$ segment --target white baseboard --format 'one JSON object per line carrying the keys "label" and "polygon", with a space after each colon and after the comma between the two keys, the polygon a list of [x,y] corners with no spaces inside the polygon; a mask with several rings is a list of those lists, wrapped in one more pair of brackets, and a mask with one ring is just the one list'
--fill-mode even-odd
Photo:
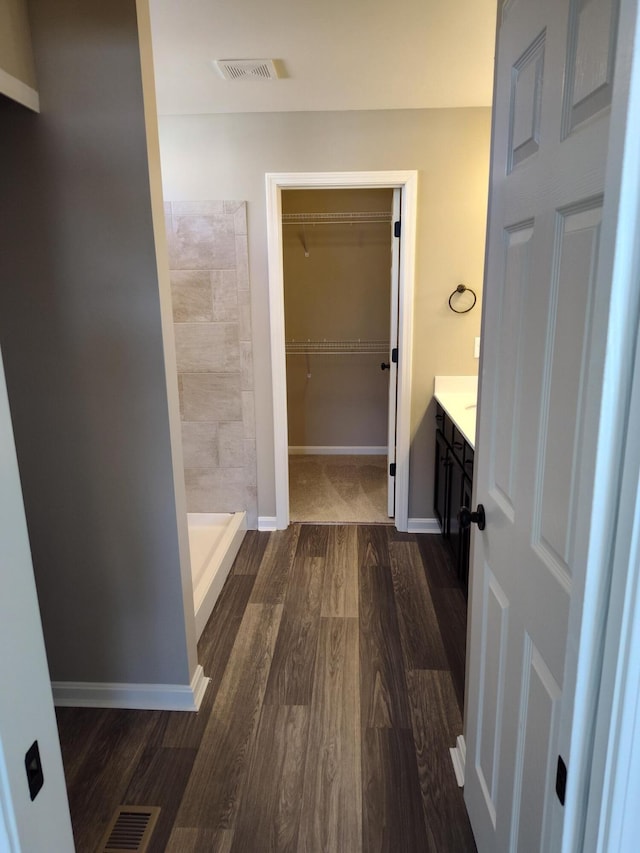
{"label": "white baseboard", "polygon": [[59,707],[87,707],[146,710],[198,711],[210,679],[204,676],[202,666],[198,664],[190,685],[114,683],[67,682],[51,682],[54,704]]}
{"label": "white baseboard", "polygon": [[407,532],[412,533],[439,534],[441,533],[440,524],[436,518],[408,518],[408,528]]}
{"label": "white baseboard", "polygon": [[464,736],[460,735],[457,739],[455,748],[450,748],[450,753],[458,786],[463,787],[464,783],[466,756],[466,746]]}
{"label": "white baseboard", "polygon": [[258,530],[261,531],[266,532],[277,531],[277,517],[267,517],[263,516],[258,518]]}
{"label": "white baseboard", "polygon": [[288,451],[290,455],[386,455],[388,450],[387,445],[383,446],[289,446]]}

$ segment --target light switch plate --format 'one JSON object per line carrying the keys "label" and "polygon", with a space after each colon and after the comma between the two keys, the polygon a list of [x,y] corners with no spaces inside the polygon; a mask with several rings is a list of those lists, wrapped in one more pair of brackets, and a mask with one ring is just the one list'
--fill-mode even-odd
{"label": "light switch plate", "polygon": [[474,342],[474,358],[478,359],[480,354],[480,336],[476,336]]}

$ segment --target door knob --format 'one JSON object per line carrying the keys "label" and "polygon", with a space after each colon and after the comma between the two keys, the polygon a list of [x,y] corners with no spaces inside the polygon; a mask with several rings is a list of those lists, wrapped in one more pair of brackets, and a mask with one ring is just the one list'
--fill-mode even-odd
{"label": "door knob", "polygon": [[486,518],[484,508],[482,504],[478,504],[477,508],[475,512],[464,506],[459,509],[458,518],[460,525],[463,529],[467,528],[473,523],[477,524],[479,530],[484,530],[486,525]]}
{"label": "door knob", "polygon": [[380,366],[381,370],[383,371],[387,369],[391,370],[390,369],[390,363],[386,363],[382,362]]}

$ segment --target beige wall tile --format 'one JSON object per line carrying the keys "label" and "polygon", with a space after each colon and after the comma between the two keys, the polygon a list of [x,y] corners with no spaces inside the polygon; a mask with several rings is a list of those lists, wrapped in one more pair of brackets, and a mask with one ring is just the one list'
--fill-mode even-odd
{"label": "beige wall tile", "polygon": [[201,215],[205,216],[220,215],[236,211],[225,211],[223,201],[192,201],[172,202],[172,211],[174,215]]}
{"label": "beige wall tile", "polygon": [[248,248],[247,236],[235,236],[235,246],[237,282],[238,290],[249,290]]}
{"label": "beige wall tile", "polygon": [[241,341],[251,341],[251,300],[249,291],[237,291],[238,307],[239,329],[239,337]]}
{"label": "beige wall tile", "polygon": [[216,322],[238,322],[239,316],[238,294],[235,279],[225,275],[225,271],[213,271],[210,273],[212,298],[213,306],[213,320]]}
{"label": "beige wall tile", "polygon": [[257,485],[257,468],[256,441],[253,439],[244,439],[244,464],[246,472],[246,481],[248,485]]}
{"label": "beige wall tile", "polygon": [[226,374],[196,374],[184,374],[179,377],[180,400],[182,417],[184,421],[233,421],[242,419],[242,407],[240,381],[240,373]]}
{"label": "beige wall tile", "polygon": [[168,235],[168,244],[170,268],[174,270],[185,269],[228,269],[236,266],[236,239],[234,231],[233,218],[225,215],[209,216],[192,216],[176,215],[174,210]]}
{"label": "beige wall tile", "polygon": [[239,208],[245,204],[243,201],[235,200],[227,200],[223,202],[224,212],[231,215],[235,214]]}
{"label": "beige wall tile", "polygon": [[257,500],[257,488],[253,485],[245,485],[245,502],[244,504],[247,515],[247,525],[249,529],[253,529],[257,528],[258,517]]}
{"label": "beige wall tile", "polygon": [[231,372],[244,369],[239,348],[237,324],[202,324],[182,323],[175,326],[176,355],[178,371],[182,373],[205,372]]}
{"label": "beige wall tile", "polygon": [[252,329],[249,286],[246,202],[230,201],[173,202],[166,205],[174,317],[174,326],[183,435],[183,448],[188,510],[192,512],[220,512],[246,510],[249,527],[257,526],[256,448],[255,403],[253,388]]}
{"label": "beige wall tile", "polygon": [[252,346],[250,341],[239,341],[242,390],[249,390],[253,389],[253,369]]}
{"label": "beige wall tile", "polygon": [[255,413],[255,400],[253,391],[242,391],[242,416],[245,438],[256,438]]}
{"label": "beige wall tile", "polygon": [[223,280],[228,286],[232,286],[237,289],[237,276],[235,267],[232,269],[225,269],[220,271]]}
{"label": "beige wall tile", "polygon": [[231,422],[220,423],[218,427],[218,447],[219,467],[224,468],[244,467],[245,463],[244,440],[244,429],[241,421]]}
{"label": "beige wall tile", "polygon": [[214,318],[212,296],[209,273],[205,271],[181,270],[183,271],[172,271],[170,275],[174,322],[199,322],[212,321]]}
{"label": "beige wall tile", "polygon": [[209,422],[182,422],[182,435],[184,468],[212,468],[219,466],[218,443],[218,424]]}
{"label": "beige wall tile", "polygon": [[246,205],[244,202],[236,211],[234,214],[234,226],[236,235],[247,235],[247,224]]}
{"label": "beige wall tile", "polygon": [[246,497],[245,475],[244,468],[210,469],[198,469],[185,469],[185,481],[187,496],[187,512],[234,512],[244,510]]}

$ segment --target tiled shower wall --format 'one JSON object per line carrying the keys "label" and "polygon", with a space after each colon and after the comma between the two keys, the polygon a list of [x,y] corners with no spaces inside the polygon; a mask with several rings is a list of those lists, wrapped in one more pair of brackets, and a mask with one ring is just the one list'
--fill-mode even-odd
{"label": "tiled shower wall", "polygon": [[246,203],[236,201],[210,201],[206,202],[165,202],[181,413],[187,506],[188,512],[229,512],[246,510],[249,527],[257,527],[255,418],[246,214]]}

